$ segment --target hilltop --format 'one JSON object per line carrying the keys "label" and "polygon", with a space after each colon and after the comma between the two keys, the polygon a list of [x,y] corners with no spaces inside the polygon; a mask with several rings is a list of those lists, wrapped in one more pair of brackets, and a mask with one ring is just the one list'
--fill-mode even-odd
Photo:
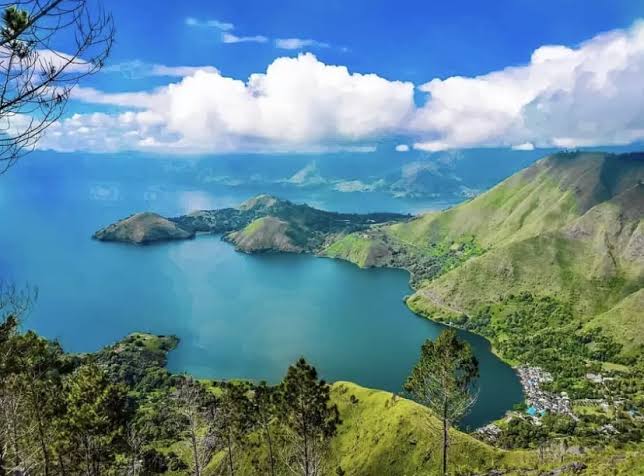
{"label": "hilltop", "polygon": [[158,241],[181,240],[193,238],[195,234],[193,230],[187,230],[179,226],[174,222],[167,219],[157,214],[148,212],[144,212],[135,214],[106,227],[96,232],[92,238],[104,241],[115,241],[142,244]]}

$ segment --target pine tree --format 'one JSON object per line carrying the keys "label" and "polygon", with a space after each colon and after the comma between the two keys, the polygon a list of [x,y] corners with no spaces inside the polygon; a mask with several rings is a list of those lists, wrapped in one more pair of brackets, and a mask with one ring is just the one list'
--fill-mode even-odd
{"label": "pine tree", "polygon": [[294,365],[290,366],[280,387],[279,404],[280,418],[287,428],[291,439],[290,451],[285,463],[295,472],[304,476],[316,476],[321,474],[325,455],[330,438],[335,435],[337,427],[340,423],[338,408],[334,405],[330,405],[330,388],[324,380],[319,380],[316,369],[300,358]]}
{"label": "pine tree", "polygon": [[186,376],[178,386],[174,396],[176,408],[183,420],[183,432],[189,441],[191,456],[191,471],[194,476],[201,476],[204,469],[210,459],[214,446],[214,439],[211,432],[203,432],[209,419],[214,418],[213,407],[208,401],[208,397],[200,383]]}
{"label": "pine tree", "polygon": [[124,449],[123,433],[127,415],[127,388],[121,384],[110,383],[104,371],[94,364],[87,364],[78,368],[65,383],[66,391],[66,412],[62,419],[61,426],[64,438],[74,444],[72,465],[80,465],[83,473],[92,476],[99,476],[103,463],[112,464],[115,453],[121,448]]}
{"label": "pine tree", "polygon": [[255,387],[253,396],[254,410],[257,419],[257,423],[266,440],[268,448],[269,462],[270,472],[271,476],[275,476],[276,467],[274,443],[271,428],[271,423],[276,413],[276,402],[277,392],[266,384],[263,380],[259,385]]}
{"label": "pine tree", "polygon": [[422,345],[420,358],[407,380],[405,387],[412,395],[415,400],[431,409],[442,420],[442,474],[447,475],[449,436],[449,427],[455,423],[467,413],[476,400],[475,386],[478,376],[478,362],[469,344],[457,338],[455,330],[446,330],[441,333],[435,341],[428,340]]}
{"label": "pine tree", "polygon": [[215,407],[211,417],[211,424],[215,435],[222,441],[226,448],[228,473],[232,476],[236,473],[235,462],[235,452],[237,448],[243,446],[246,437],[255,426],[256,420],[252,401],[249,396],[250,390],[249,385],[242,383],[230,383],[222,385],[223,393],[214,403]]}

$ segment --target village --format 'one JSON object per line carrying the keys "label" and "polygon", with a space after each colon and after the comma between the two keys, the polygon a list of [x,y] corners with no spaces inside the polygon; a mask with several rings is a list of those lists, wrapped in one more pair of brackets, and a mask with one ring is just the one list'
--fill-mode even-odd
{"label": "village", "polygon": [[574,413],[573,415],[571,402],[566,392],[562,392],[559,394],[545,391],[541,387],[543,383],[547,383],[552,381],[552,375],[539,367],[519,366],[517,370],[525,395],[528,415],[536,418],[547,413],[553,413],[566,415],[576,419]]}

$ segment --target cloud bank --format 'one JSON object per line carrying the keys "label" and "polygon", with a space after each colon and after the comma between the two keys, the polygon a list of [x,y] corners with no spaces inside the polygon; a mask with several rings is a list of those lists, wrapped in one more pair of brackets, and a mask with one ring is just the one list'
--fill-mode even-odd
{"label": "cloud bank", "polygon": [[534,51],[528,65],[508,68],[477,77],[451,77],[443,80],[435,79],[418,87],[429,95],[427,102],[417,113],[410,127],[424,138],[417,147],[427,150],[484,146],[539,146],[571,147],[593,145],[626,144],[644,138],[644,86],[641,80],[644,76],[644,22],[640,21],[628,30],[618,30],[599,35],[575,48],[553,45],[543,46]]}
{"label": "cloud bank", "polygon": [[413,101],[414,85],[407,82],[389,81],[376,75],[351,73],[346,67],[326,65],[310,54],[302,54],[295,58],[277,58],[264,73],[251,75],[246,82],[223,76],[218,71],[198,71],[176,83],[151,92],[107,94],[90,88],[76,88],[73,99],[88,103],[105,104],[136,109],[118,114],[104,114],[76,115],[52,126],[52,132],[45,137],[42,146],[58,150],[78,149],[113,151],[123,149],[149,149],[201,152],[245,150],[320,150],[326,146],[335,150],[342,145],[356,150],[356,142],[373,139],[394,130],[405,122],[414,109]]}
{"label": "cloud bank", "polygon": [[[412,83],[352,72],[345,67],[325,64],[309,53],[275,59],[263,73],[253,74],[245,81],[223,76],[214,68],[165,69],[156,64],[156,72],[183,76],[180,81],[153,91],[111,94],[88,88],[77,88],[73,99],[87,103],[120,106],[125,111],[115,114],[79,114],[57,123],[42,141],[39,147],[58,150],[114,151],[125,150],[157,150],[165,152],[212,153],[234,151],[283,151],[334,150],[349,147],[371,151],[373,141],[388,136],[406,136],[416,149],[430,151],[487,146],[508,146],[522,151],[538,147],[567,147],[627,144],[644,139],[644,22],[639,21],[630,28],[601,34],[573,48],[557,45],[542,46],[532,53],[529,63],[474,77],[452,77],[432,80],[416,87],[427,96],[423,104],[414,103],[415,87]],[[297,50],[305,40],[290,39],[281,46]],[[229,33],[221,33],[233,41],[245,41]]]}

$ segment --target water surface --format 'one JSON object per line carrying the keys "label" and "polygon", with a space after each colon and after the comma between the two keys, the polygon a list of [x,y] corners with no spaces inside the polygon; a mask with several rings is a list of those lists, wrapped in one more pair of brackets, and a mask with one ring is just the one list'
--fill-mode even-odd
{"label": "water surface", "polygon": [[[194,240],[140,247],[92,241],[89,237],[97,228],[138,210],[149,209],[171,215],[194,209],[233,205],[262,190],[176,185],[170,181],[155,184],[125,178],[107,183],[91,180],[77,169],[68,173],[16,173],[3,177],[0,183],[0,278],[37,285],[41,296],[25,325],[50,338],[58,338],[67,351],[93,351],[134,331],[178,335],[182,341],[178,349],[170,354],[170,370],[215,378],[250,378],[279,382],[289,364],[302,355],[314,364],[327,380],[350,380],[369,387],[400,391],[425,339],[435,337],[444,327],[413,315],[405,306],[402,298],[410,292],[407,273],[400,270],[361,270],[349,263],[306,256],[241,254],[215,236],[201,236]],[[475,426],[499,417],[522,397],[516,374],[492,354],[485,339],[462,332],[474,348],[481,365],[481,391],[478,403],[464,424]],[[304,190],[281,190],[287,198],[345,211],[397,210],[405,212],[445,205],[439,202],[407,202],[376,194],[310,193]]]}

